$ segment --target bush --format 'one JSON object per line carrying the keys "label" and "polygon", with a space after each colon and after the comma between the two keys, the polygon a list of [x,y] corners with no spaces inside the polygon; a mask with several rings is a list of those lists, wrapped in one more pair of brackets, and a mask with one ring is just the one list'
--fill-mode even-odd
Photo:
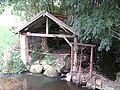
{"label": "bush", "polygon": [[[10,58],[8,57],[9,58],[4,58],[4,55],[0,54],[0,72],[3,73],[17,73],[23,71],[25,68],[25,66],[22,61],[20,57],[20,51],[7,51],[9,52],[6,52],[10,54]],[[5,61],[5,59],[6,59],[6,60]]]}
{"label": "bush", "polygon": [[17,73],[22,71],[25,70],[25,66],[21,59],[20,51],[12,51],[11,54],[11,59],[9,63],[10,69],[10,73]]}

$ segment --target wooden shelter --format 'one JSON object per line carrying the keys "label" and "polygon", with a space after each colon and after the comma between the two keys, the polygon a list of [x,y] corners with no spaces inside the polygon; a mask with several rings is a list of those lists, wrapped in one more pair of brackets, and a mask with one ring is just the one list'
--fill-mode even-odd
{"label": "wooden shelter", "polygon": [[[71,55],[71,75],[73,76],[74,71],[73,68],[74,66],[78,67],[78,70],[76,70],[77,74],[79,73],[79,76],[77,77],[83,76],[81,75],[82,71],[81,65],[82,59],[82,52],[80,52],[80,58],[78,61],[77,55],[78,57],[77,47],[79,46],[86,47],[90,47],[91,49],[90,57],[90,61],[89,72],[86,74],[89,74],[89,78],[88,76],[87,79],[91,78],[92,74],[92,70],[93,56],[93,49],[94,45],[84,44],[77,43],[77,35],[74,31],[74,29],[67,25],[63,22],[67,17],[67,15],[65,14],[56,13],[44,11],[42,11],[35,16],[28,22],[19,27],[15,30],[13,32],[20,35],[20,42],[21,54],[21,58],[25,65],[28,63],[29,63],[30,57],[28,54],[30,48],[30,43],[32,43],[32,46],[41,46],[43,54],[44,53],[46,53],[46,51],[50,50],[51,46],[59,48],[59,50],[65,51],[65,49],[67,49],[65,53],[53,53],[56,54],[62,54],[62,55],[66,54]],[[61,49],[59,45],[60,45],[62,42],[63,46]],[[49,47],[49,44],[52,40],[52,45]],[[38,41],[39,43],[40,44],[36,45]],[[81,81],[82,83],[82,79],[78,81]],[[78,62],[79,61],[79,65],[77,64]],[[67,45],[66,47],[64,46]]]}
{"label": "wooden shelter", "polygon": [[[41,44],[42,50],[44,52],[48,50],[48,42],[50,42],[50,38],[55,39],[53,43],[55,47],[55,44],[59,44],[59,39],[57,38],[62,38],[69,44],[68,38],[69,38],[74,41],[77,37],[75,33],[73,32],[74,30],[63,22],[67,17],[67,15],[65,14],[54,13],[52,12],[43,11],[39,13],[35,16],[28,22],[19,27],[15,30],[13,32],[17,34],[18,32],[20,35],[21,54],[22,60],[24,63],[25,64],[27,63],[29,59],[28,58],[29,42],[28,38],[31,36],[36,37],[41,37],[41,43],[39,39],[40,44],[39,45]],[[32,43],[35,44],[36,44],[36,42]]]}

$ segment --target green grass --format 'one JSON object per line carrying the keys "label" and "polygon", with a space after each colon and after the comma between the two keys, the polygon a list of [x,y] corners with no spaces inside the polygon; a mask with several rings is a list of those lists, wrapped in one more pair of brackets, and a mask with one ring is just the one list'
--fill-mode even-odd
{"label": "green grass", "polygon": [[16,41],[17,43],[17,36],[13,33],[11,32],[13,31],[10,31],[9,27],[0,27],[0,51],[2,51],[8,48],[9,48],[14,44],[15,44]]}

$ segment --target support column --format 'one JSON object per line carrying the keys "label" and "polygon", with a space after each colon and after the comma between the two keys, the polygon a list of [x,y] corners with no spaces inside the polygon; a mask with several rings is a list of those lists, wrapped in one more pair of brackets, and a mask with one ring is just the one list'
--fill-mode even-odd
{"label": "support column", "polygon": [[92,77],[93,65],[93,47],[91,47],[91,51],[90,60],[90,73],[89,71],[90,79]]}
{"label": "support column", "polygon": [[48,17],[46,17],[46,18],[46,34],[49,34],[49,25],[48,22],[49,24]]}
{"label": "support column", "polygon": [[82,48],[80,54],[80,59],[79,72],[79,84],[81,82],[81,78],[83,77],[81,77],[82,69],[81,65],[82,63]]}
{"label": "support column", "polygon": [[77,44],[77,37],[74,38],[74,44],[75,42],[74,47],[74,63],[76,70],[78,69],[77,66],[77,48],[78,50],[77,46],[76,42]]}
{"label": "support column", "polygon": [[74,53],[73,46],[71,46],[71,78],[73,74],[73,67],[74,57]]}
{"label": "support column", "polygon": [[21,54],[21,58],[24,64],[26,65],[29,61],[28,56],[29,56],[28,53],[28,39],[26,35],[24,35],[20,34],[20,42]]}

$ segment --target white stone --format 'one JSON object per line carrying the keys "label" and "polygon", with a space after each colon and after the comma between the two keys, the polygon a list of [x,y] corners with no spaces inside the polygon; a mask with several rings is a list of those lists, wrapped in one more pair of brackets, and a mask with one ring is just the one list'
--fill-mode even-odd
{"label": "white stone", "polygon": [[48,70],[47,68],[43,74],[49,77],[55,77],[59,75],[59,74],[56,69],[52,68],[54,67],[49,67]]}
{"label": "white stone", "polygon": [[41,65],[37,64],[33,64],[32,66],[31,64],[30,71],[30,72],[35,73],[41,73],[43,68]]}
{"label": "white stone", "polygon": [[45,65],[41,65],[43,66],[43,70],[46,70],[51,67],[51,66],[47,64],[43,64]]}
{"label": "white stone", "polygon": [[70,82],[71,78],[71,74],[69,73],[67,73],[66,76],[66,81]]}
{"label": "white stone", "polygon": [[57,59],[52,66],[54,68],[60,73],[61,71],[65,66],[66,65],[64,60]]}

